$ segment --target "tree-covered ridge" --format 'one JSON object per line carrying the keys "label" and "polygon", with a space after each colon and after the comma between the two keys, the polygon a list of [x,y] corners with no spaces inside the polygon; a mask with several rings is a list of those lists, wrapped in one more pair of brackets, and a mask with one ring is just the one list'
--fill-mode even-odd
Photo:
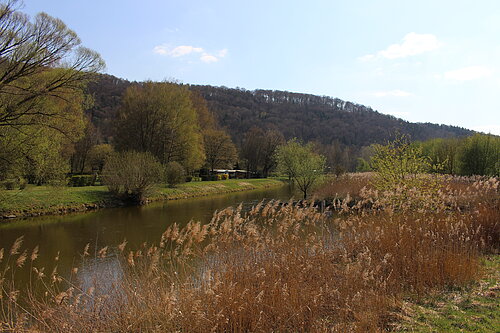
{"label": "tree-covered ridge", "polygon": [[251,127],[268,128],[276,128],[288,139],[296,137],[306,142],[315,141],[325,144],[330,144],[337,141],[344,145],[360,147],[369,145],[375,142],[382,143],[393,138],[396,132],[408,135],[414,140],[425,140],[438,137],[451,137],[472,135],[472,131],[457,127],[427,123],[411,123],[389,115],[384,115],[368,107],[339,99],[325,96],[320,96],[282,91],[233,89],[224,87],[202,86],[191,86],[192,90],[199,91],[207,101],[210,109],[216,116],[221,126],[227,128],[236,142],[241,143],[241,133],[247,132]]}
{"label": "tree-covered ridge", "polygon": [[[270,90],[258,90],[252,91],[239,88],[233,88],[191,85],[190,89],[199,93],[208,103],[209,110],[214,113],[219,126],[227,129],[236,144],[241,147],[243,135],[253,127],[265,129],[273,128],[282,133],[287,140],[296,137],[306,142],[313,141],[328,145],[336,141],[345,146],[363,147],[375,143],[383,143],[394,138],[396,132],[407,135],[413,140],[423,141],[433,138],[461,137],[471,135],[473,131],[458,127],[428,123],[413,123],[388,115],[382,114],[369,107],[332,97]],[[88,91],[94,98],[94,106],[86,111],[91,117],[92,121],[106,139],[112,136],[112,125],[126,88],[134,83],[109,75],[100,75],[98,79],[89,85]]]}

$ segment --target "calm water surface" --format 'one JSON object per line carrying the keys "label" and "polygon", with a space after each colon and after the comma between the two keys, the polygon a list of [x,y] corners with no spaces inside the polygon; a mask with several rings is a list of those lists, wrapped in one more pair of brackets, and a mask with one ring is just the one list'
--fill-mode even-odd
{"label": "calm water surface", "polygon": [[[264,199],[273,199],[288,200],[292,195],[291,190],[287,185],[279,188],[243,192],[199,198],[160,202],[140,207],[131,207],[104,209],[93,212],[58,216],[37,217],[11,221],[0,225],[0,248],[5,248],[7,252],[18,237],[24,236],[23,249],[28,249],[28,255],[35,246],[39,246],[40,256],[36,261],[36,267],[45,267],[49,274],[53,268],[57,264],[59,272],[64,275],[68,274],[72,267],[79,267],[84,247],[89,243],[92,251],[105,246],[116,246],[126,239],[130,248],[138,248],[143,242],[152,243],[158,242],[162,234],[169,225],[176,223],[183,225],[191,220],[200,221],[204,223],[208,223],[215,211],[243,203],[245,207],[249,208]],[[29,282],[29,263],[16,271],[16,279],[20,285]],[[96,262],[92,264],[103,267],[113,263],[108,261]],[[59,259],[56,264],[54,259],[59,253]],[[85,271],[89,267],[81,267]]]}

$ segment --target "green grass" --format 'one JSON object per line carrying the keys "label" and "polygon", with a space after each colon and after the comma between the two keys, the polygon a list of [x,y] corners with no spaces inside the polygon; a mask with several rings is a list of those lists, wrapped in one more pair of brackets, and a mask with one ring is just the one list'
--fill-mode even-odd
{"label": "green grass", "polygon": [[[23,190],[0,190],[0,217],[7,215],[26,216],[50,214],[57,214],[106,207],[118,206],[120,204],[107,190],[106,186],[70,187],[30,186]],[[184,183],[175,188],[159,187],[150,198],[152,201],[177,199],[218,194],[280,186],[283,182],[276,179],[230,179],[232,180]]]}
{"label": "green grass", "polygon": [[150,198],[153,200],[170,199],[168,200],[193,197],[227,193],[240,191],[275,187],[283,185],[283,181],[276,179],[229,179],[231,180],[217,181],[193,182],[181,184],[174,188],[163,187],[154,195]]}
{"label": "green grass", "polygon": [[489,332],[496,333],[500,332],[500,255],[494,255],[485,258],[483,263],[484,271],[483,279],[471,286],[457,290],[451,290],[421,299],[417,302],[409,301],[404,303],[403,310],[399,315],[401,320],[397,323],[395,331],[402,332]]}

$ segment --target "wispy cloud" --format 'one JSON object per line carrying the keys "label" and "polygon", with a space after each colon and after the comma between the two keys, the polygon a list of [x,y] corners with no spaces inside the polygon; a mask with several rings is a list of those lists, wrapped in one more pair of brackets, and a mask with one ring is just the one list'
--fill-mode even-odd
{"label": "wispy cloud", "polygon": [[398,44],[393,44],[383,50],[379,51],[375,54],[370,54],[357,58],[360,60],[365,62],[379,58],[394,59],[403,58],[420,54],[434,50],[440,47],[442,44],[434,34],[419,34],[412,32],[404,36],[402,43]]}
{"label": "wispy cloud", "polygon": [[[493,71],[489,68],[484,66],[470,66],[454,70],[448,71],[444,73],[443,77],[448,80],[457,81],[461,82],[466,81],[475,80],[488,77],[492,75]],[[436,76],[439,77],[441,76]]]}
{"label": "wispy cloud", "polygon": [[217,52],[218,57],[222,58],[226,56],[228,52],[228,50],[227,49],[223,49]]}
{"label": "wispy cloud", "polygon": [[213,63],[218,61],[226,56],[228,51],[227,49],[223,49],[218,51],[213,54],[208,52],[204,49],[200,47],[196,47],[187,45],[183,45],[174,47],[167,45],[158,45],[153,48],[153,53],[164,56],[167,56],[175,58],[195,54],[199,55],[200,60],[205,63]]}
{"label": "wispy cloud", "polygon": [[388,91],[379,91],[371,93],[372,96],[379,97],[406,97],[413,96],[413,94],[412,93],[400,90],[392,90]]}
{"label": "wispy cloud", "polygon": [[157,54],[174,57],[178,57],[186,55],[193,53],[199,53],[203,52],[203,48],[196,47],[184,45],[179,46],[172,48],[166,45],[159,45],[154,47],[153,52]]}

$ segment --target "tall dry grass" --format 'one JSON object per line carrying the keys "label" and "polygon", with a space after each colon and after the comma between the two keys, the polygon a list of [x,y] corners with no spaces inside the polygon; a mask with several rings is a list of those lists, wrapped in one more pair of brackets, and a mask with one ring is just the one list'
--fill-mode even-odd
{"label": "tall dry grass", "polygon": [[354,198],[358,198],[362,189],[372,189],[371,181],[374,175],[372,172],[366,172],[364,173],[348,173],[338,176],[329,178],[320,186],[314,191],[314,196],[320,199],[333,200],[346,197],[348,195]]}
{"label": "tall dry grass", "polygon": [[[94,284],[83,287],[75,282],[66,290],[57,289],[59,275],[40,276],[48,288],[45,296],[28,298],[29,307],[19,308],[7,285],[3,286],[3,306],[8,309],[2,319],[3,329],[32,332],[343,332],[377,332],[389,329],[391,312],[397,310],[403,298],[421,295],[430,291],[469,284],[481,276],[480,254],[499,252],[500,209],[498,179],[476,181],[460,191],[470,197],[466,208],[458,197],[453,199],[453,189],[440,191],[439,203],[417,211],[410,205],[392,209],[380,194],[364,188],[355,206],[342,201],[333,216],[319,212],[315,207],[276,202],[258,205],[245,214],[240,207],[226,209],[215,214],[208,226],[193,221],[183,228],[173,225],[163,235],[160,243],[129,252],[123,243],[119,248],[121,273],[116,281],[96,280]],[[9,252],[13,262],[20,261],[23,255],[19,245]],[[108,258],[106,247],[99,252],[99,257]],[[422,199],[416,192],[416,201]]]}

